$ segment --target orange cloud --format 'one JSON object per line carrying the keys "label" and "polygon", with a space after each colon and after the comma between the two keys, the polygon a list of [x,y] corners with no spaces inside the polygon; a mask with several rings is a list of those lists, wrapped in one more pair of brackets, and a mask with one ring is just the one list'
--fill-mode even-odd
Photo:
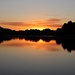
{"label": "orange cloud", "polygon": [[60,22],[62,20],[60,19],[53,18],[46,21],[53,22]]}
{"label": "orange cloud", "polygon": [[59,28],[63,26],[60,24],[54,24],[50,25],[45,25],[48,27],[52,27]]}
{"label": "orange cloud", "polygon": [[61,24],[62,20],[61,19],[57,19],[53,18],[51,19],[39,21],[36,21],[36,24],[42,26],[46,28],[54,29],[54,30],[61,27],[63,25]]}
{"label": "orange cloud", "polygon": [[53,23],[57,23],[61,22],[61,19],[57,19],[53,18],[51,19],[39,21],[36,21],[37,23],[42,24]]}
{"label": "orange cloud", "polygon": [[0,22],[0,24],[5,25],[14,25],[12,26],[19,25],[24,25],[24,23],[22,22]]}

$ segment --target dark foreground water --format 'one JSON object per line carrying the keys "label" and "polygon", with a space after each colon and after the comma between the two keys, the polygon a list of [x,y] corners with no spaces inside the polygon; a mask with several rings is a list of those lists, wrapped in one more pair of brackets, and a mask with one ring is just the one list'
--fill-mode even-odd
{"label": "dark foreground water", "polygon": [[66,49],[63,48],[61,44],[59,45],[56,44],[56,41],[52,40],[49,42],[47,42],[40,40],[37,42],[27,41],[24,39],[18,40],[20,39],[11,39],[13,40],[5,41],[1,42],[0,45],[0,75],[75,75],[75,53],[73,49],[71,52]]}

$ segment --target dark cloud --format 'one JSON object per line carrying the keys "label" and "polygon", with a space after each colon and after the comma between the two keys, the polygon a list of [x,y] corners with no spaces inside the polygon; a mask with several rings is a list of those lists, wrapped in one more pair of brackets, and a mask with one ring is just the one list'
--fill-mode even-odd
{"label": "dark cloud", "polygon": [[58,28],[63,26],[60,24],[53,24],[51,25],[45,25],[47,26],[54,27]]}
{"label": "dark cloud", "polygon": [[22,26],[26,24],[22,22],[0,22],[1,25],[7,25],[18,26]]}

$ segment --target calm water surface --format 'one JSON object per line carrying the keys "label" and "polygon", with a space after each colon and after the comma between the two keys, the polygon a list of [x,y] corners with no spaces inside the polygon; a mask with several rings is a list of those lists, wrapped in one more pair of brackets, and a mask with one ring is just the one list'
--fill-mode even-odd
{"label": "calm water surface", "polygon": [[56,43],[57,42],[53,40],[49,42],[47,42],[40,40],[37,42],[27,41],[24,39],[18,40],[20,39],[14,39],[7,41],[2,41],[4,42],[0,43],[0,75],[75,75],[75,53],[74,51],[70,52],[68,52],[66,48],[65,51],[61,45],[57,45]]}

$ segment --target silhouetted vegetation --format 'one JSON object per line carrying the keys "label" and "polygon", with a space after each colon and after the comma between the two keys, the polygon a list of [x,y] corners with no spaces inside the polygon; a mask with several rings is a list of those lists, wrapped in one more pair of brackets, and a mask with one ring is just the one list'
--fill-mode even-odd
{"label": "silhouetted vegetation", "polygon": [[13,30],[0,27],[0,35],[10,35],[8,36],[13,35],[19,35],[23,36],[21,35],[26,36],[34,36],[47,35],[54,35],[54,33],[55,31],[49,29],[45,29],[41,31],[36,29],[24,30],[23,32],[22,30],[18,31]]}
{"label": "silhouetted vegetation", "polygon": [[60,28],[56,29],[58,30],[45,29],[41,30],[33,29],[27,30],[21,31],[23,30],[17,31],[13,30],[0,27],[0,43],[4,42],[2,41],[7,41],[13,39],[14,38],[15,39],[16,38],[28,40],[35,42],[37,42],[41,39],[46,42],[50,42],[52,40],[56,40],[57,45],[58,44],[61,44],[63,48],[68,50],[70,52],[73,50],[75,50],[75,43],[74,45],[75,41],[75,22],[69,21],[68,23],[64,23],[64,25]]}
{"label": "silhouetted vegetation", "polygon": [[56,34],[57,36],[66,37],[75,37],[75,22],[70,21],[67,23],[63,23],[65,24],[61,27],[63,28],[59,28],[56,30]]}

